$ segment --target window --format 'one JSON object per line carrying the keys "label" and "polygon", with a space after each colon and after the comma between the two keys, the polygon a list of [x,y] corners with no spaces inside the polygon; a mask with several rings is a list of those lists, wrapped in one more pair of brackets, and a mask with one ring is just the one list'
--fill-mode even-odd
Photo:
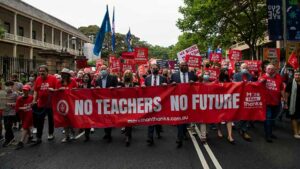
{"label": "window", "polygon": [[32,31],[32,39],[35,39],[36,41],[36,34],[37,36],[36,31]]}
{"label": "window", "polygon": [[24,36],[24,28],[20,26],[18,30],[18,35],[20,36]]}
{"label": "window", "polygon": [[44,33],[44,42],[46,42],[47,38],[46,33]]}
{"label": "window", "polygon": [[4,22],[4,28],[8,34],[9,32],[10,34],[10,23],[6,22]]}

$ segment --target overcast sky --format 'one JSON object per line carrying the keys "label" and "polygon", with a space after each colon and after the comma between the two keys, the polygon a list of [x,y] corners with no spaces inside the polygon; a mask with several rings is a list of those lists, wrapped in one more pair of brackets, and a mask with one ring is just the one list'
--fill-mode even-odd
{"label": "overcast sky", "polygon": [[176,43],[180,32],[176,25],[177,19],[182,16],[178,11],[179,6],[183,5],[183,0],[84,0],[22,0],[25,2],[76,27],[92,25],[100,25],[104,16],[107,3],[109,6],[110,18],[112,18],[113,6],[115,6],[115,18],[116,32],[126,34],[130,26],[131,33],[153,45],[159,45],[167,47],[168,46]]}

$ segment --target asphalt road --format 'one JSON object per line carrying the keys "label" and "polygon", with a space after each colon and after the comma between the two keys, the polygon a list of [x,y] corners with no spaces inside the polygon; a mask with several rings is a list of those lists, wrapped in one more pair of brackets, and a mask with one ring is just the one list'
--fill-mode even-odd
{"label": "asphalt road", "polygon": [[[195,136],[196,144],[194,145],[191,138],[184,142],[184,146],[178,150],[175,143],[177,130],[172,126],[164,126],[163,138],[159,140],[155,139],[155,145],[149,148],[146,143],[147,127],[134,127],[132,143],[130,147],[125,147],[124,140],[124,136],[120,134],[120,129],[113,129],[113,140],[110,144],[102,140],[103,133],[103,129],[97,129],[95,133],[91,135],[91,141],[87,143],[83,142],[83,136],[71,143],[60,143],[63,136],[60,129],[56,129],[54,141],[46,141],[46,134],[41,145],[33,147],[26,145],[24,149],[20,150],[15,150],[13,145],[6,148],[0,148],[0,169],[66,169],[139,169],[143,168],[148,169],[197,169],[205,167],[200,159],[202,153],[208,168],[216,168],[216,164],[219,164],[221,168],[236,169],[244,168],[248,169],[262,169],[266,168],[275,169],[291,169],[300,168],[298,160],[300,156],[300,140],[293,139],[289,121],[285,120],[282,122],[277,122],[275,131],[274,132],[279,138],[272,143],[266,143],[263,136],[263,125],[259,122],[255,124],[255,128],[251,128],[250,132],[253,138],[253,142],[246,142],[234,131],[234,137],[236,141],[236,145],[229,144],[226,140],[226,132],[224,132],[225,137],[222,139],[217,138],[216,131],[209,131],[208,142],[205,148],[199,140],[198,136]],[[195,148],[195,145],[200,148],[200,157]],[[212,159],[208,152],[210,150],[216,160]],[[16,132],[16,137],[18,140],[20,132]],[[222,130],[225,131],[225,125]]]}

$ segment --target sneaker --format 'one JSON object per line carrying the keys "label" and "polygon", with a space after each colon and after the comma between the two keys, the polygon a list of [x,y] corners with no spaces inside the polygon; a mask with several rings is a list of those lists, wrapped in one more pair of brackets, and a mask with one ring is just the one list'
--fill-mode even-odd
{"label": "sneaker", "polygon": [[17,145],[16,150],[22,149],[24,147],[24,143],[23,142],[19,142]]}
{"label": "sneaker", "polygon": [[33,128],[32,131],[33,134],[36,134],[37,132],[37,128]]}
{"label": "sneaker", "polygon": [[65,134],[65,130],[62,130],[62,133]]}
{"label": "sneaker", "polygon": [[93,129],[92,127],[90,131],[91,133],[92,135],[95,131],[94,127]]}
{"label": "sneaker", "polygon": [[65,138],[60,141],[63,143],[65,143],[70,142],[70,138],[68,137]]}
{"label": "sneaker", "polygon": [[0,136],[0,141],[1,143],[4,139],[4,138],[1,134]]}
{"label": "sneaker", "polygon": [[294,137],[296,139],[300,139],[300,135],[299,134],[295,134]]}
{"label": "sneaker", "polygon": [[48,135],[48,140],[53,140],[54,139],[54,135],[53,134],[49,134],[51,135]]}

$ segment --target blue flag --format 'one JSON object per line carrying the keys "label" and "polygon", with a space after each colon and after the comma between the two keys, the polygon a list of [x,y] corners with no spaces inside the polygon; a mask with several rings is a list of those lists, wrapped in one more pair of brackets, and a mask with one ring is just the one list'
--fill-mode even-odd
{"label": "blue flag", "polygon": [[112,40],[111,38],[112,44],[112,50],[114,53],[115,49],[115,41],[116,43],[115,34],[115,7],[113,10],[112,26]]}
{"label": "blue flag", "polygon": [[107,5],[107,10],[103,20],[102,23],[102,24],[96,36],[95,46],[94,47],[93,52],[96,56],[100,56],[98,55],[102,53],[101,52],[102,48],[105,35],[105,33],[110,32],[111,32],[111,28],[109,16],[108,7]]}
{"label": "blue flag", "polygon": [[125,40],[128,48],[128,52],[132,52],[133,51],[131,45],[131,33],[130,28],[128,32],[126,35],[126,40]]}

